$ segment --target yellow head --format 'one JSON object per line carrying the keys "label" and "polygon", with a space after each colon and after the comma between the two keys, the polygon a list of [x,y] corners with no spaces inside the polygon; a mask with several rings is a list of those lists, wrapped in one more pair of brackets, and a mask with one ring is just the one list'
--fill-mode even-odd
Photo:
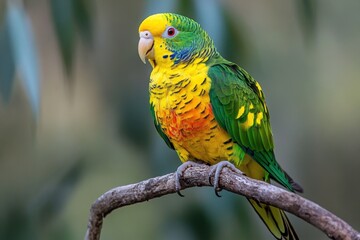
{"label": "yellow head", "polygon": [[[210,53],[216,51],[212,41],[204,30],[193,20],[180,15],[169,13],[161,13],[159,14],[151,15],[142,22],[139,27],[139,32],[140,38],[138,48],[139,56],[145,64],[146,59],[148,59],[152,66],[167,64],[165,65],[176,65],[176,64],[189,61],[197,57],[205,57],[200,54],[204,52]],[[208,51],[209,49],[214,51]]]}

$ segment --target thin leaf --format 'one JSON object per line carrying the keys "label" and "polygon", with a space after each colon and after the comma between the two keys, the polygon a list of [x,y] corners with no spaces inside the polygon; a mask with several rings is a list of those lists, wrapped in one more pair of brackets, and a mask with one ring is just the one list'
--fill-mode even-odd
{"label": "thin leaf", "polygon": [[15,70],[15,66],[13,54],[11,47],[10,38],[7,24],[2,25],[0,28],[0,83],[0,94],[5,102],[8,102],[10,98],[13,83]]}
{"label": "thin leaf", "polygon": [[316,20],[316,1],[310,0],[297,0],[298,9],[301,26],[303,29],[305,37],[305,39],[309,41],[313,40],[314,34],[315,34]]}
{"label": "thin leaf", "polygon": [[87,43],[91,45],[92,41],[93,29],[93,9],[94,9],[92,0],[73,0],[74,13],[74,17],[76,25],[83,39]]}
{"label": "thin leaf", "polygon": [[14,0],[8,0],[7,4],[8,10],[7,8],[6,22],[7,22],[11,40],[12,50],[14,54],[15,65],[20,74],[21,79],[25,90],[28,96],[33,113],[37,117],[39,113],[40,105],[40,80],[38,58],[30,21],[28,18],[20,1]]}
{"label": "thin leaf", "polygon": [[72,71],[74,55],[75,41],[76,40],[75,36],[74,13],[74,9],[73,5],[72,0],[51,0],[50,5],[51,5],[51,9],[53,20],[54,25],[59,43],[61,53],[66,72],[69,75],[71,75]]}

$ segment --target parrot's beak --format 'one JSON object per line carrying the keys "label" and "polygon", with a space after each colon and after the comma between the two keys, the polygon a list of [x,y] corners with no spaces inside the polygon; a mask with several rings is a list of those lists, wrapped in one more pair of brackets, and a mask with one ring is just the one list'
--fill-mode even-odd
{"label": "parrot's beak", "polygon": [[139,33],[140,37],[139,43],[138,46],[138,53],[141,60],[145,63],[146,63],[146,58],[150,59],[154,59],[154,48],[153,50],[154,44],[154,40],[152,34],[148,31],[143,31]]}

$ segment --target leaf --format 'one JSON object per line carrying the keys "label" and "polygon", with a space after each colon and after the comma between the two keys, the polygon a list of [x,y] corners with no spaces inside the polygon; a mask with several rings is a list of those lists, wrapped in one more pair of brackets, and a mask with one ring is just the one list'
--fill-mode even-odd
{"label": "leaf", "polygon": [[8,25],[4,24],[3,26],[0,26],[0,82],[0,94],[5,102],[8,102],[10,98],[13,83],[15,70],[15,66],[13,54],[11,47],[10,38],[8,29]]}
{"label": "leaf", "polygon": [[75,23],[85,42],[91,45],[92,41],[93,29],[93,19],[92,15],[93,11],[93,1],[91,0],[73,0],[74,14]]}
{"label": "leaf", "polygon": [[52,0],[50,2],[53,21],[57,37],[59,44],[62,57],[65,68],[66,73],[71,76],[72,71],[74,55],[75,41],[75,36],[74,13],[74,6],[71,0]]}
{"label": "leaf", "polygon": [[301,22],[301,26],[303,29],[306,41],[307,40],[313,40],[315,32],[316,20],[316,1],[308,0],[298,0],[297,3],[300,21]]}
{"label": "leaf", "polygon": [[20,74],[21,79],[30,102],[33,113],[36,117],[38,116],[40,107],[40,82],[38,58],[33,33],[31,28],[31,24],[23,7],[19,1],[13,0],[9,0],[7,3],[7,8],[6,21],[9,32],[14,59],[16,67]]}

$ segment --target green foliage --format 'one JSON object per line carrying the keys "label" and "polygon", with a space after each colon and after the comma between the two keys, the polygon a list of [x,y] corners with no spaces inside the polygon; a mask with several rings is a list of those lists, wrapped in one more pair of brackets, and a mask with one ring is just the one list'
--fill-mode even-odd
{"label": "green foliage", "polygon": [[51,8],[54,26],[56,31],[65,69],[67,74],[71,74],[73,65],[75,42],[75,34],[74,17],[73,0],[51,0]]}
{"label": "green foliage", "polygon": [[72,1],[74,6],[74,14],[75,24],[76,24],[81,36],[83,39],[85,43],[91,44],[93,37],[93,22],[94,18],[93,14],[94,14],[93,0],[74,0],[76,1]]}
{"label": "green foliage", "polygon": [[78,31],[86,43],[91,43],[92,39],[92,30],[93,26],[92,19],[92,8],[93,1],[77,0],[50,0],[50,3],[53,21],[57,36],[66,72],[70,76],[72,73],[73,63],[77,36],[76,35]]}

